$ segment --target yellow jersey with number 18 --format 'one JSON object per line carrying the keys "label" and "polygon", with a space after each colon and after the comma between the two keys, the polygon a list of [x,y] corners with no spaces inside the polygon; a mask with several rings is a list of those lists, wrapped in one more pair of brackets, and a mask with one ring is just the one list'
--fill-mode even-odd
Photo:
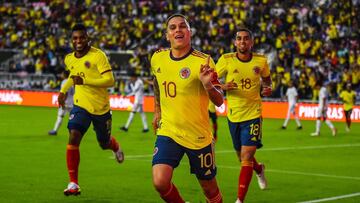
{"label": "yellow jersey with number 18", "polygon": [[[178,58],[174,58],[171,54],[170,48],[164,50],[160,50],[154,53],[151,59],[151,68],[152,74],[156,77],[159,87],[160,96],[161,118],[157,134],[170,137],[179,144],[190,149],[200,149],[210,144],[212,140],[212,134],[209,128],[208,109],[209,98],[199,78],[200,68],[202,64],[206,64],[207,56],[199,51],[192,49],[184,57]],[[216,67],[212,59],[210,61],[210,67]]]}
{"label": "yellow jersey with number 18", "polygon": [[261,117],[261,98],[260,93],[261,81],[261,77],[267,77],[271,74],[268,66],[266,57],[265,56],[253,53],[251,59],[248,61],[241,61],[237,56],[237,52],[231,53],[223,54],[219,59],[216,65],[216,70],[220,78],[225,77],[225,82],[234,81],[238,86],[237,90],[227,90],[228,114],[227,112],[228,119],[232,122],[241,122]]}
{"label": "yellow jersey with number 18", "polygon": [[[75,51],[67,55],[66,56],[64,61],[67,68],[70,72],[69,78],[73,75],[78,75],[84,78],[89,78],[96,79],[101,78],[101,74],[111,70],[111,67],[106,56],[104,52],[97,48],[91,47],[87,54],[80,58],[75,57]],[[81,107],[85,109],[90,113],[96,115],[102,115],[106,113],[110,110],[109,95],[106,87],[99,87],[88,85],[75,85],[74,104]]]}

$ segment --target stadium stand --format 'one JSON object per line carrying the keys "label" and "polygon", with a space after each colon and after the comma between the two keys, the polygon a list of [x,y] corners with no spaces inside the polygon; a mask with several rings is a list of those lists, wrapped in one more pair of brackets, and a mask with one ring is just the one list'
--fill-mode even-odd
{"label": "stadium stand", "polygon": [[[175,1],[156,1],[142,0],[138,1],[124,0],[90,0],[76,1],[57,0],[53,1],[4,1],[0,6],[0,49],[4,52],[8,50],[17,50],[22,53],[22,57],[18,59],[11,57],[10,61],[4,54],[0,59],[1,72],[12,74],[44,75],[49,74],[55,77],[63,68],[63,56],[71,50],[68,40],[68,32],[74,23],[81,21],[87,26],[94,46],[107,50],[119,81],[129,68],[133,68],[143,76],[149,76],[149,58],[156,49],[167,47],[167,43],[163,36],[164,27],[163,23],[168,16],[176,12],[185,14],[190,20],[193,33],[193,46],[203,52],[211,54],[215,60],[223,53],[235,50],[232,39],[238,27],[245,26],[254,31],[255,41],[255,50],[268,56],[271,68],[274,90],[273,98],[283,98],[289,80],[293,80],[298,88],[300,99],[315,99],[317,94],[313,87],[318,79],[322,79],[332,84],[332,97],[336,99],[346,83],[352,83],[354,89],[360,94],[360,17],[359,12],[360,0],[312,0],[298,1],[294,0],[284,1],[279,0],[209,1],[196,0],[192,1],[179,0]],[[1,88],[10,86],[2,84]]]}

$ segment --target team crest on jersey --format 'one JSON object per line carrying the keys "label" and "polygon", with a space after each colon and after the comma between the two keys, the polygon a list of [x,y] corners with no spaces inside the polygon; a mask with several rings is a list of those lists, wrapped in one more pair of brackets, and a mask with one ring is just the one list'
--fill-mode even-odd
{"label": "team crest on jersey", "polygon": [[86,68],[90,68],[91,65],[89,61],[85,61],[84,65],[85,65]]}
{"label": "team crest on jersey", "polygon": [[183,79],[185,79],[189,77],[191,73],[190,69],[187,67],[185,67],[181,69],[180,72],[180,77]]}
{"label": "team crest on jersey", "polygon": [[72,120],[73,119],[75,115],[74,114],[70,114],[69,119],[70,120]]}
{"label": "team crest on jersey", "polygon": [[253,71],[255,75],[261,74],[260,73],[260,67],[256,66],[254,68],[253,66]]}

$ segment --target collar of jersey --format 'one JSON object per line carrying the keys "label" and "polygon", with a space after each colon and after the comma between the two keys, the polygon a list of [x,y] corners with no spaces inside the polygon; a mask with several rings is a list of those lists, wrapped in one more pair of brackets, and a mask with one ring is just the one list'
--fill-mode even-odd
{"label": "collar of jersey", "polygon": [[192,47],[191,48],[188,53],[181,57],[177,58],[173,56],[171,50],[170,51],[170,58],[175,61],[178,61],[184,59],[190,55],[194,50]]}
{"label": "collar of jersey", "polygon": [[251,57],[247,60],[242,60],[239,58],[237,53],[236,52],[236,56],[238,60],[244,63],[250,62],[252,59],[253,55],[251,52]]}

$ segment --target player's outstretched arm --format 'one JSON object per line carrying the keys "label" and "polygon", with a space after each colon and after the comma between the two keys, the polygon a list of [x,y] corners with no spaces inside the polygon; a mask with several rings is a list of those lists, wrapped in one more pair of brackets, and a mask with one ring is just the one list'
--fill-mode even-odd
{"label": "player's outstretched arm", "polygon": [[64,108],[65,106],[65,102],[67,95],[67,91],[72,87],[74,83],[73,84],[73,80],[69,79],[64,83],[66,84],[62,85],[60,92],[58,96],[58,101],[59,107],[60,107]]}
{"label": "player's outstretched arm", "polygon": [[102,73],[101,78],[96,79],[90,78],[83,78],[79,76],[72,76],[73,81],[75,85],[88,85],[98,87],[110,87],[114,86],[115,81],[111,70]]}
{"label": "player's outstretched arm", "polygon": [[154,92],[154,115],[153,119],[152,124],[154,131],[155,134],[157,129],[159,127],[159,123],[161,119],[161,113],[160,98],[160,94],[158,82],[155,76],[153,80]]}

